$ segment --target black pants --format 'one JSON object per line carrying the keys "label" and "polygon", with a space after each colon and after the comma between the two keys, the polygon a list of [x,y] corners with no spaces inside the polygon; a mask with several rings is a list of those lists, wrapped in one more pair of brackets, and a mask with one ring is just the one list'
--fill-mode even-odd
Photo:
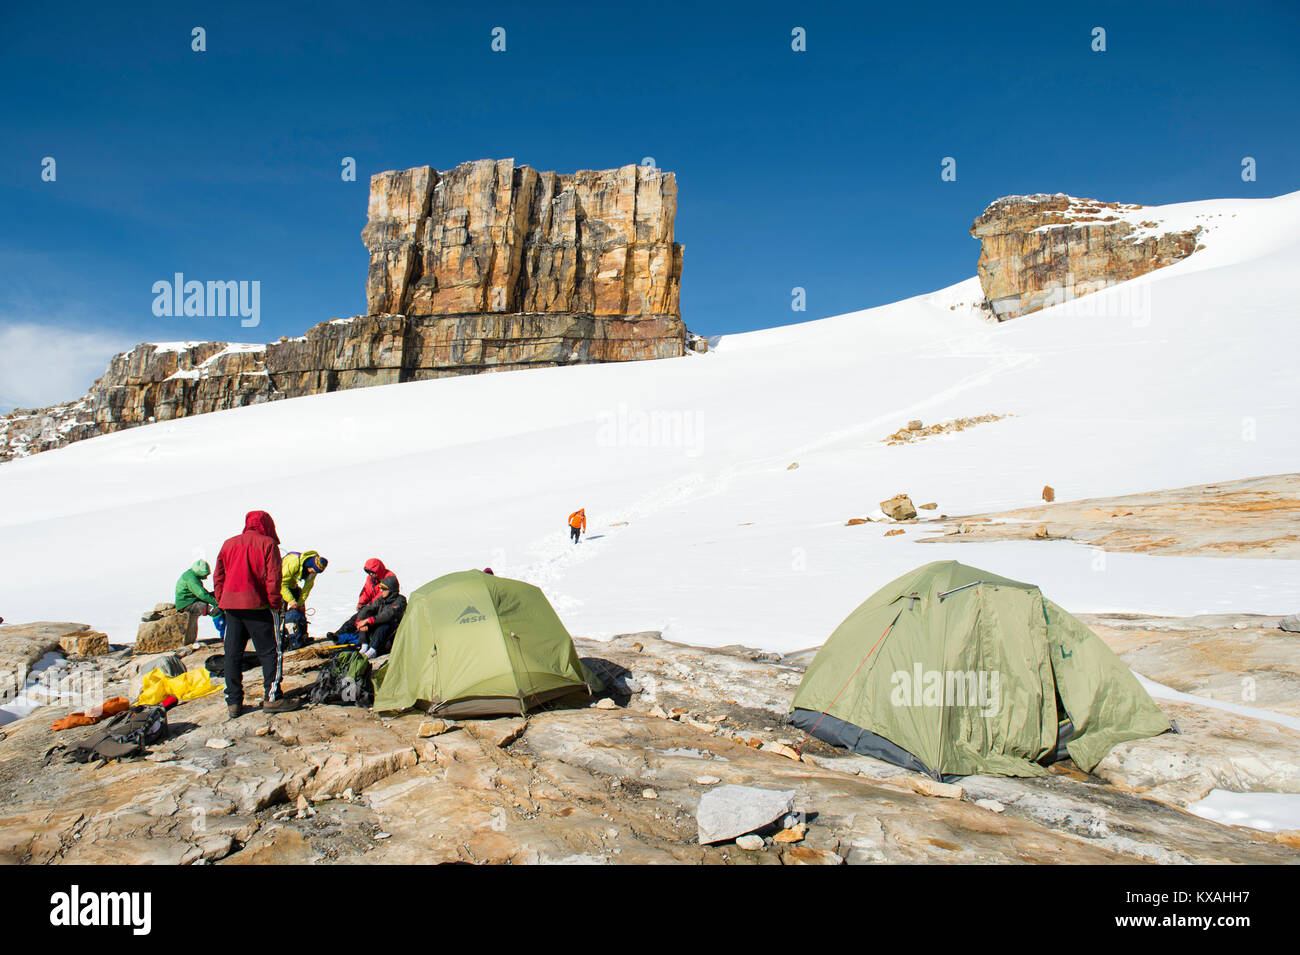
{"label": "black pants", "polygon": [[397,623],[386,623],[377,625],[371,628],[362,635],[362,642],[367,643],[374,648],[378,655],[382,655],[388,652],[391,647],[392,640],[397,628]]}
{"label": "black pants", "polygon": [[280,683],[282,671],[282,658],[275,630],[273,611],[265,610],[226,610],[225,615],[227,624],[224,639],[224,673],[226,685],[225,695],[228,704],[237,705],[243,703],[242,664],[243,653],[250,639],[261,664],[265,689],[264,698],[269,701],[280,698]]}
{"label": "black pants", "polygon": [[571,535],[572,539],[575,544],[579,542],[580,531],[580,527],[570,526]]}

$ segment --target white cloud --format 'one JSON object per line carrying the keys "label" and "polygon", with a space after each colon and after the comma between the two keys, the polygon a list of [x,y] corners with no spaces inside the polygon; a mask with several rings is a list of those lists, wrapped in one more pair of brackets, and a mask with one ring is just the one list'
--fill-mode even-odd
{"label": "white cloud", "polygon": [[0,323],[0,412],[17,407],[40,407],[83,396],[96,379],[101,376],[112,356],[131,347],[134,343],[117,334],[26,322]]}

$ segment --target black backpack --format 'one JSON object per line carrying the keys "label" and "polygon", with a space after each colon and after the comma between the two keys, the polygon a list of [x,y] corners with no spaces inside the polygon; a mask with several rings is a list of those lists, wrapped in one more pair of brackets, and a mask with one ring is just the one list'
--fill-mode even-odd
{"label": "black backpack", "polygon": [[316,682],[309,692],[309,700],[314,703],[334,703],[369,707],[373,704],[374,692],[371,662],[357,650],[342,650],[332,656],[319,672]]}
{"label": "black backpack", "polygon": [[66,755],[69,760],[84,763],[99,759],[131,758],[140,755],[146,747],[163,739],[167,733],[167,712],[161,705],[138,705],[116,715],[99,727]]}

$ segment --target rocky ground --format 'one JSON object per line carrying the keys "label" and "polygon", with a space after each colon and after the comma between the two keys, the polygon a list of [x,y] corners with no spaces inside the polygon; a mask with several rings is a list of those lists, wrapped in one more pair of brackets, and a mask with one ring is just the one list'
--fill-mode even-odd
{"label": "rocky ground", "polygon": [[925,523],[942,525],[942,538],[934,536],[921,541],[982,542],[1005,540],[1075,540],[1107,550],[1180,555],[1300,559],[1300,474],[1292,473],[1114,497],[1057,502],[998,513],[947,517]]}
{"label": "rocky ground", "polygon": [[[648,632],[603,642],[578,640],[580,653],[611,682],[607,696],[516,718],[462,721],[443,727],[418,712],[387,719],[349,706],[311,706],[283,715],[265,715],[255,709],[229,722],[220,693],[172,709],[170,737],[144,759],[85,765],[64,762],[61,749],[89,731],[51,732],[50,722],[79,706],[50,705],[3,727],[0,751],[0,861],[47,863],[261,863],[538,862],[788,864],[923,862],[1075,863],[1300,862],[1300,834],[1270,834],[1208,822],[1182,808],[1212,788],[1300,792],[1300,734],[1277,724],[1186,703],[1161,704],[1184,732],[1122,745],[1090,776],[1066,762],[1041,779],[968,778],[943,797],[917,775],[813,741],[792,759],[799,736],[782,718],[813,650],[783,656],[740,648],[707,649],[671,644]],[[1202,672],[1216,641],[1241,643],[1229,666],[1252,665],[1260,688],[1255,707],[1285,703],[1287,681],[1296,678],[1278,641],[1257,619],[1171,620],[1110,617],[1091,621],[1126,658],[1150,664],[1150,677],[1179,688],[1217,690],[1225,677]],[[775,842],[770,828],[761,849],[698,845],[696,811],[703,794],[727,783],[791,792],[806,827],[799,842]],[[76,665],[102,675],[107,696],[131,691],[147,661],[120,650]],[[289,655],[286,688],[292,694],[309,686],[321,661],[310,649]],[[191,669],[215,649],[194,646],[180,652]],[[246,673],[246,697],[260,698],[260,676]]]}

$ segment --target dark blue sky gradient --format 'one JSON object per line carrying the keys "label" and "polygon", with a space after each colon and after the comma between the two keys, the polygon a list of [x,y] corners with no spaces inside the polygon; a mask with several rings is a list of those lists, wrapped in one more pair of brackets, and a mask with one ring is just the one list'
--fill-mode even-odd
{"label": "dark blue sky gradient", "polygon": [[[972,219],[998,195],[1043,191],[1152,204],[1217,197],[1272,196],[1300,189],[1300,12],[1294,3],[1129,3],[715,3],[483,4],[404,3],[4,4],[0,16],[0,323],[23,320],[105,332],[127,341],[202,338],[263,341],[298,334],[317,321],[363,312],[367,254],[361,242],[369,174],[386,169],[503,157],[557,171],[612,167],[650,157],[679,177],[678,240],[686,246],[682,309],[691,330],[712,335],[837,314],[933,290],[974,274],[978,244],[966,234]],[[262,326],[245,330],[233,319],[158,319],[151,314],[152,284],[178,271],[196,279],[254,279],[262,282]],[[207,28],[207,53],[189,50],[193,26]],[[1242,156],[1257,158],[1258,182],[1240,180]],[[793,286],[807,288],[807,313],[790,311]],[[791,52],[790,30],[806,27],[808,52]],[[58,161],[57,183],[39,180],[44,155]],[[357,182],[339,180],[343,156],[357,158]],[[489,50],[494,26],[507,28],[507,53]],[[1090,50],[1092,27],[1106,27],[1108,52]],[[957,182],[939,180],[944,156],[957,158]]]}

